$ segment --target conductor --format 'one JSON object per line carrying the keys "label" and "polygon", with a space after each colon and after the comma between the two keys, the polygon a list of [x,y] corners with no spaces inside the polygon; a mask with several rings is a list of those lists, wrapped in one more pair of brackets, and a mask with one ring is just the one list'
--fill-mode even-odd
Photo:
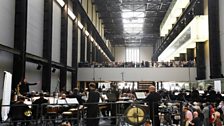
{"label": "conductor", "polygon": [[29,91],[29,86],[32,85],[36,85],[39,83],[28,83],[25,77],[24,79],[21,83],[20,81],[19,84],[17,86],[17,93],[24,96],[27,96],[27,94]]}

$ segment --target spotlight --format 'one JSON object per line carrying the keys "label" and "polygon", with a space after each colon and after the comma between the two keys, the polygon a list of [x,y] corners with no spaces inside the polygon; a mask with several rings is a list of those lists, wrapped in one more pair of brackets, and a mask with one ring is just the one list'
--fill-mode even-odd
{"label": "spotlight", "polygon": [[53,68],[52,71],[54,74],[56,72],[56,68]]}
{"label": "spotlight", "polygon": [[42,66],[39,64],[38,65],[36,69],[39,70],[40,70]]}

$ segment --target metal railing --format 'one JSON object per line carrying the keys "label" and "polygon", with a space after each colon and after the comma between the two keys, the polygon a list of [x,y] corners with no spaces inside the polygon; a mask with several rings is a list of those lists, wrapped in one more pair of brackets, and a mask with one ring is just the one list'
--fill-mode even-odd
{"label": "metal railing", "polygon": [[[135,125],[142,125],[150,120],[153,122],[156,120],[149,117],[150,115],[149,107],[146,104],[148,103],[142,102],[118,101],[117,102],[113,102],[91,103],[84,103],[83,105],[73,104],[42,104],[41,106],[35,105],[28,105],[24,104],[20,105],[16,104],[8,105],[2,105],[2,107],[10,107],[10,112],[7,120],[0,122],[0,125],[4,126],[18,126],[16,125],[25,126],[60,126],[63,122],[67,122],[73,126],[85,126],[87,122],[95,120],[101,123],[98,124],[103,126],[112,124],[117,126],[128,125],[128,124]],[[158,116],[153,116],[155,117],[159,117],[161,124],[166,124],[165,115],[174,115],[173,106],[168,106],[168,108],[163,107],[164,103],[159,103]],[[173,105],[175,103],[180,105],[176,113],[178,113],[180,117],[179,124],[182,124],[181,118],[182,110],[182,102],[172,102]],[[25,107],[29,109],[23,111],[17,111],[22,108]],[[93,116],[89,115],[93,112],[97,112]],[[97,109],[90,109],[95,107]],[[22,118],[18,118],[19,115]],[[150,108],[153,110],[155,108]]]}

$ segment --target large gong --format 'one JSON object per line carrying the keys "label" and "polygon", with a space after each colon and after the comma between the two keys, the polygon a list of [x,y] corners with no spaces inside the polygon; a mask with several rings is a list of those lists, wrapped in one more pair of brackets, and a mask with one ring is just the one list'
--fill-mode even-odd
{"label": "large gong", "polygon": [[141,124],[145,123],[146,119],[146,111],[144,107],[140,105],[132,105],[130,106],[126,109],[124,114],[125,118],[125,121],[131,125],[143,125]]}

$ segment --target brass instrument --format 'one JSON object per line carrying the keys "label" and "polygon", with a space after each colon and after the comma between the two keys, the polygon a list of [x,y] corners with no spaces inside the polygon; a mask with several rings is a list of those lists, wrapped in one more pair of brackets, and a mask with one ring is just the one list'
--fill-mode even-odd
{"label": "brass instrument", "polygon": [[20,81],[17,85],[16,92],[18,96],[21,96],[20,89],[21,82]]}
{"label": "brass instrument", "polygon": [[29,109],[27,109],[24,113],[24,114],[26,117],[30,117],[32,115],[32,111]]}

